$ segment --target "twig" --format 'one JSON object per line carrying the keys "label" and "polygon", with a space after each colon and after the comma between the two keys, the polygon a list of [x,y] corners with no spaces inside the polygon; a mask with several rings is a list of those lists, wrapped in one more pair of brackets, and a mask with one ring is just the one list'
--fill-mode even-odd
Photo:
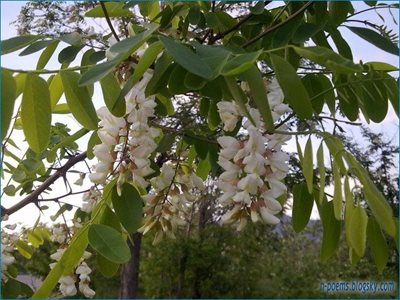
{"label": "twig", "polygon": [[41,194],[43,192],[58,179],[64,176],[69,169],[79,162],[87,158],[87,154],[88,153],[84,152],[80,154],[70,158],[65,165],[60,168],[53,174],[48,178],[35,190],[31,193],[25,198],[11,207],[2,209],[1,214],[2,218],[5,215],[10,215],[16,212],[22,208],[29,204],[36,203],[39,201],[39,197]]}
{"label": "twig", "polygon": [[112,33],[117,41],[121,41],[120,40],[112,24],[106,8],[104,3],[101,1],[100,0],[100,4],[104,13],[107,23]]}

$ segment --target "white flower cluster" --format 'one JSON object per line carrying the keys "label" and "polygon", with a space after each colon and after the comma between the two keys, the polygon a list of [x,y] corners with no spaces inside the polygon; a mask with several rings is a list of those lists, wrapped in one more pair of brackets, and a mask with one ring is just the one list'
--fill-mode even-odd
{"label": "white flower cluster", "polygon": [[146,72],[140,82],[137,83],[126,97],[127,109],[128,113],[127,120],[131,125],[129,133],[129,157],[131,162],[129,168],[132,174],[133,182],[137,185],[144,188],[148,187],[148,182],[143,178],[155,172],[150,167],[150,162],[149,157],[153,151],[157,148],[157,143],[153,140],[160,135],[160,130],[156,128],[149,126],[148,121],[149,118],[154,117],[154,109],[156,106],[155,97],[153,96],[146,98],[144,91],[151,77],[151,73]]}
{"label": "white flower cluster", "polygon": [[[73,296],[77,294],[76,281],[77,277],[79,277],[79,290],[85,297],[89,298],[93,298],[96,292],[89,287],[90,279],[89,275],[92,271],[84,261],[84,259],[90,258],[91,254],[85,250],[84,254],[74,272],[66,276],[62,276],[59,280],[59,287],[61,294],[65,297],[69,297]],[[49,264],[51,269],[52,269],[62,257],[66,249],[59,249],[49,257],[57,262]]]}
{"label": "white flower cluster", "polygon": [[52,241],[62,244],[64,244],[66,241],[68,237],[68,230],[69,230],[65,224],[55,224],[52,229]]}
{"label": "white flower cluster", "polygon": [[94,173],[89,174],[89,177],[92,182],[98,184],[105,184],[107,176],[112,170],[114,163],[116,160],[115,146],[119,144],[121,136],[126,126],[126,122],[124,118],[119,118],[112,115],[106,107],[102,107],[97,110],[97,115],[99,116],[100,120],[99,124],[100,128],[97,133],[102,143],[94,146],[93,153],[98,158],[98,163],[94,167]]}
{"label": "white flower cluster", "polygon": [[[225,206],[230,206],[228,212],[222,216],[221,221],[229,224],[239,222],[238,231],[245,227],[249,216],[254,223],[261,220],[268,224],[276,224],[280,221],[275,215],[282,210],[281,204],[276,199],[286,192],[286,187],[282,182],[288,171],[287,161],[290,157],[280,149],[291,136],[272,134],[268,135],[264,133],[259,111],[257,109],[248,107],[249,112],[255,124],[246,119],[242,127],[246,130],[247,137],[241,141],[229,136],[223,136],[217,139],[222,149],[220,150],[218,163],[224,170],[219,179],[218,186],[223,192],[218,201]],[[268,97],[274,120],[278,120],[281,115],[289,111],[289,107],[282,103],[283,95],[278,84],[274,81],[268,86],[269,92]],[[218,106],[221,119],[225,125],[224,130],[230,131],[234,129],[241,114],[236,104],[232,102],[222,101]]]}
{"label": "white flower cluster", "polygon": [[87,213],[90,213],[93,209],[101,197],[102,196],[101,192],[93,187],[89,189],[89,191],[83,194],[83,199],[82,197],[83,203],[81,210]]}
{"label": "white flower cluster", "polygon": [[126,114],[125,118],[113,116],[105,106],[98,110],[98,114],[101,120],[99,124],[100,128],[97,132],[102,143],[95,146],[93,152],[99,161],[93,170],[96,171],[88,176],[92,182],[100,184],[105,184],[108,175],[113,169],[114,163],[117,163],[118,170],[115,172],[120,174],[118,184],[122,185],[128,175],[138,187],[147,188],[148,182],[143,178],[154,172],[150,165],[149,155],[157,148],[157,143],[153,140],[160,135],[160,130],[156,128],[149,126],[148,122],[149,118],[153,117],[156,104],[154,95],[146,98],[144,91],[151,77],[151,73],[147,72],[143,76],[141,80],[132,88],[125,98],[126,102]]}
{"label": "white flower cluster", "polygon": [[196,189],[200,191],[204,189],[204,184],[201,178],[196,175],[187,169],[185,173],[181,168],[175,169],[169,164],[165,163],[160,170],[160,175],[151,179],[152,189],[150,193],[142,197],[147,204],[144,210],[145,216],[144,225],[138,231],[144,234],[151,230],[155,230],[156,232],[153,244],[156,244],[162,240],[165,235],[175,239],[174,233],[178,227],[186,224],[185,217],[191,207],[191,203],[196,199],[195,193]]}

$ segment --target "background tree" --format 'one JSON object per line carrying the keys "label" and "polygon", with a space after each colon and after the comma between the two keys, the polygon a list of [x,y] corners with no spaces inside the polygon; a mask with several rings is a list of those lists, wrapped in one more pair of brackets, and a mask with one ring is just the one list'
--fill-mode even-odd
{"label": "background tree", "polygon": [[[398,88],[396,79],[389,74],[397,68],[381,62],[354,63],[351,49],[337,28],[343,26],[386,52],[398,55],[397,36],[384,27],[357,19],[365,11],[398,8],[395,4],[379,5],[368,1],[369,8],[356,12],[350,2],[291,2],[270,8],[271,2],[236,4],[220,2],[183,3],[130,3],[102,2],[98,4],[45,3],[27,4],[19,19],[21,33],[35,33],[3,41],[3,55],[22,49],[21,56],[43,50],[35,70],[2,69],[2,140],[2,171],[12,174],[3,190],[9,195],[25,196],[13,206],[1,209],[3,219],[32,202],[44,211],[44,202],[57,202],[61,208],[54,218],[64,218],[65,224],[53,228],[53,238],[61,247],[50,257],[56,262],[34,297],[48,297],[58,282],[61,295],[72,296],[78,292],[75,283],[79,276],[79,292],[87,297],[94,297],[89,275],[87,248],[96,253],[96,270],[107,276],[115,275],[121,263],[125,274],[139,273],[140,232],[153,231],[153,244],[159,243],[165,236],[176,237],[184,246],[177,260],[179,267],[175,290],[165,292],[179,296],[206,297],[219,277],[208,280],[206,270],[214,260],[197,263],[190,260],[193,249],[216,256],[213,247],[209,248],[208,231],[217,222],[233,223],[238,230],[243,230],[248,221],[270,223],[280,221],[275,216],[286,199],[283,181],[285,177],[293,195],[293,225],[296,232],[302,231],[308,222],[313,202],[318,206],[323,226],[321,257],[325,261],[334,255],[340,241],[341,224],[344,224],[351,263],[358,261],[366,254],[366,241],[381,273],[389,260],[387,238],[392,245],[397,235],[393,210],[398,200],[392,199],[389,206],[382,194],[393,195],[394,189],[374,184],[367,172],[377,170],[380,177],[389,180],[389,164],[382,168],[364,160],[364,165],[357,160],[362,152],[354,145],[343,143],[338,132],[342,123],[354,124],[360,114],[375,122],[381,122],[386,116],[389,101],[398,110]],[[29,291],[14,279],[12,251],[14,247],[27,258],[48,238],[45,231],[35,225],[23,238],[6,237],[3,254],[10,259],[5,267],[4,290],[27,295]],[[70,169],[87,158],[99,160],[93,169],[80,170],[80,182],[88,175],[94,185],[89,189],[74,192],[68,180]],[[292,135],[308,137],[305,148],[298,147],[298,160],[292,159],[292,172],[302,171],[303,177],[291,174],[287,177],[286,157],[280,146]],[[52,114],[70,113],[83,127],[71,135],[64,124],[52,124]],[[74,208],[61,199],[84,192],[83,206],[77,209],[72,225],[67,224],[63,213]],[[84,10],[87,18],[103,18],[112,34],[97,34],[85,26]],[[58,178],[64,178],[67,193],[47,199],[44,195]],[[69,43],[57,56],[61,66],[57,71],[44,69],[61,41]],[[14,132],[21,128],[29,148],[22,157],[13,154],[20,148],[14,141]],[[94,86],[100,80],[105,106],[96,112],[92,101]],[[132,276],[134,283],[122,279],[121,297],[135,296],[137,291],[125,289],[129,285],[137,287],[137,276]],[[322,140],[317,152],[316,171],[313,167],[313,143],[312,135]],[[254,282],[245,282],[237,295],[243,297],[255,288]],[[249,272],[250,278],[256,277],[257,271],[240,264],[238,274]],[[79,139],[91,132],[88,147],[79,145]],[[80,65],[70,66],[83,48],[84,52]],[[334,185],[333,195],[324,191],[331,178]],[[71,26],[62,26],[59,20],[70,20]],[[255,263],[250,253],[241,257]],[[348,26],[361,21],[366,27]],[[221,235],[228,239],[234,234],[230,231]],[[45,81],[40,75],[53,74]],[[307,46],[310,39],[318,46]],[[63,93],[67,102],[59,101]],[[325,163],[324,151],[330,157]],[[187,278],[194,284],[190,289]]]}

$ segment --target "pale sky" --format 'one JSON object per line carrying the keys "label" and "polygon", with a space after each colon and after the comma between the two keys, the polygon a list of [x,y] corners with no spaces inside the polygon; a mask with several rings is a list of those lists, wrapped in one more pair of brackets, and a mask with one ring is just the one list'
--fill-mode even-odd
{"label": "pale sky", "polygon": [[[341,29],[345,39],[349,42],[353,52],[355,62],[362,60],[364,63],[370,61],[383,61],[393,65],[398,66],[398,57],[385,52],[377,48],[366,42],[346,29]],[[20,1],[1,1],[1,40],[7,39],[16,35],[16,30],[14,25],[8,25],[13,21],[17,19],[21,6],[26,2]],[[32,55],[22,57],[18,56],[18,52],[15,52],[1,57],[1,62],[2,66],[16,69],[34,70],[41,51]],[[398,120],[391,107],[385,120],[379,124],[372,123],[368,126],[377,132],[383,132],[387,138],[393,139],[394,143],[398,144]],[[32,225],[35,221],[39,214],[38,210],[32,204],[19,211],[10,217],[10,223],[21,222],[26,225]],[[67,122],[73,133],[80,128],[79,124],[75,121],[73,117],[62,115],[53,118],[53,123],[56,121],[63,122]],[[372,11],[358,16],[357,19],[364,20],[380,24],[382,20]],[[380,14],[387,20],[387,24],[389,28],[394,29],[398,34],[398,27],[392,20],[392,16],[385,10],[379,10]],[[2,204],[7,207],[22,199],[22,197],[16,196],[11,198],[6,196],[2,200]],[[96,107],[103,105],[101,92],[97,86],[93,99]],[[46,67],[48,69],[56,69],[60,66],[57,60],[57,54],[54,54],[52,59]],[[49,216],[58,210],[53,205],[42,218],[43,221],[49,221]],[[68,203],[79,205],[81,204],[81,196],[69,197]],[[356,140],[360,140],[359,132],[353,127],[346,127]],[[62,182],[55,184],[52,188],[59,191],[58,195],[64,194],[64,187]],[[289,152],[296,152],[295,147],[294,138],[285,149]],[[368,7],[362,2],[353,3],[357,11]],[[79,64],[82,51],[75,61],[75,64]],[[398,12],[393,10],[396,20],[398,23]],[[79,191],[86,188],[75,186],[73,188]],[[318,142],[314,141],[314,149],[318,148]],[[85,166],[79,166],[77,170],[85,170]],[[81,145],[85,145],[87,139],[82,139]],[[351,23],[350,26],[361,26],[357,23]],[[317,217],[317,212],[314,210],[312,217]],[[96,160],[91,160],[88,164],[94,164]],[[58,45],[58,51],[64,47]],[[6,181],[2,181],[3,187]],[[22,136],[20,133],[19,137],[21,140]],[[88,180],[85,185],[89,185]],[[74,182],[73,178],[70,183]]]}

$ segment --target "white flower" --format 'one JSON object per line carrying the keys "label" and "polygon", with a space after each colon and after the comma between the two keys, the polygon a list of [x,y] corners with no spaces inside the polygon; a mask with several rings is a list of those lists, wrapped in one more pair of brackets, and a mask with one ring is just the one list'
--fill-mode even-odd
{"label": "white flower", "polygon": [[89,298],[93,298],[95,295],[95,291],[90,288],[88,284],[84,282],[80,282],[79,285],[79,290],[85,297]]}
{"label": "white flower", "polygon": [[250,205],[251,203],[251,201],[249,193],[247,191],[243,191],[238,193],[232,198],[234,202],[240,203],[244,203]]}
{"label": "white flower", "polygon": [[227,131],[232,131],[234,130],[236,126],[240,116],[239,111],[239,109],[236,103],[228,101],[221,101],[217,103],[217,105],[219,113],[221,119],[224,124],[224,130]]}
{"label": "white flower", "polygon": [[258,175],[262,175],[264,174],[266,169],[265,170],[266,159],[260,154],[256,152],[251,154],[243,159],[243,163],[246,165],[244,169],[245,172],[250,173],[254,173]]}
{"label": "white flower", "polygon": [[71,276],[64,276],[59,279],[60,286],[59,288],[62,295],[67,297],[76,295],[77,291],[75,284],[75,279]]}
{"label": "white flower", "polygon": [[65,251],[65,249],[57,249],[57,251],[51,255],[50,254],[50,258],[54,260],[59,261],[63,255]]}
{"label": "white flower", "polygon": [[257,193],[258,189],[264,185],[264,183],[258,175],[254,174],[248,174],[248,175],[240,180],[237,185],[239,189],[246,191],[253,195]]}
{"label": "white flower", "polygon": [[260,213],[262,218],[265,223],[273,225],[277,224],[281,221],[276,217],[265,207],[260,207]]}

